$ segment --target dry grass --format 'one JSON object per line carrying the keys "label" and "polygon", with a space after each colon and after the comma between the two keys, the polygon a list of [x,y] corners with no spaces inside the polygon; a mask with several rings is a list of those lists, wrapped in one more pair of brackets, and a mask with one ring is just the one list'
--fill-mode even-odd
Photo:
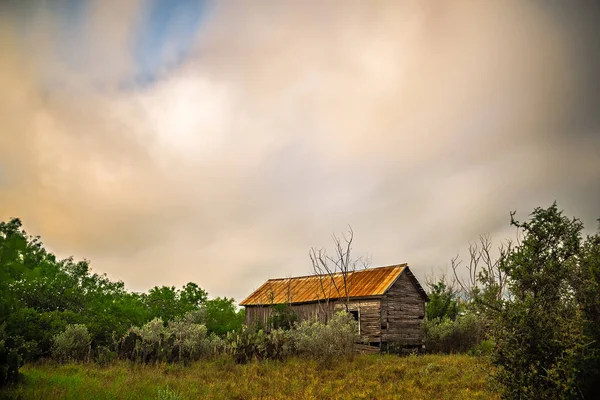
{"label": "dry grass", "polygon": [[351,360],[340,361],[328,369],[320,368],[315,362],[302,359],[294,359],[284,362],[269,361],[238,365],[227,359],[199,362],[187,367],[179,365],[136,365],[120,362],[107,367],[80,364],[58,365],[49,364],[25,366],[22,370],[26,380],[19,386],[0,393],[0,397],[23,399],[193,399],[201,398],[216,399],[464,399],[499,399],[498,395],[488,391],[486,382],[488,365],[485,359],[462,355],[432,355],[404,357],[372,355],[363,355]]}

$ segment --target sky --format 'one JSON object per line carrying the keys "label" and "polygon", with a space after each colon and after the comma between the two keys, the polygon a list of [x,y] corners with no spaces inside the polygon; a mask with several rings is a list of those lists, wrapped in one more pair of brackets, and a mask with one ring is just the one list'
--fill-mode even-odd
{"label": "sky", "polygon": [[369,255],[373,266],[408,263],[419,279],[446,270],[449,260],[484,233],[498,241],[515,235],[508,214],[513,209],[522,220],[537,206],[547,207],[556,201],[567,215],[579,217],[594,232],[600,215],[600,11],[599,2],[519,1],[254,1],[39,1],[3,1],[0,15],[0,221],[16,216],[58,256],[90,259],[93,270],[123,281],[131,291],[195,282],[214,296],[229,296],[241,301],[267,279],[309,274],[312,270],[308,253],[310,247],[332,247],[331,234],[344,232],[350,224],[355,233],[354,255]]}

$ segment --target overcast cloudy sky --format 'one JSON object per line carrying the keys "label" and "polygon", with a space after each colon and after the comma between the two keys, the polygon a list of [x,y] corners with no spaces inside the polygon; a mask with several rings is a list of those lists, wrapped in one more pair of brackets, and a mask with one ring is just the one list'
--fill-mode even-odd
{"label": "overcast cloudy sky", "polygon": [[235,2],[74,0],[70,1],[11,1],[0,4],[0,220],[16,216],[57,255],[91,259],[93,269],[125,282],[129,289],[146,290],[155,285],[181,285],[192,280],[215,295],[243,298],[268,278],[310,273],[308,248],[331,245],[330,233],[343,231],[349,223],[355,229],[355,254],[370,253],[374,266],[407,262],[421,279],[429,271],[447,266],[449,259],[484,232],[498,239],[511,235],[508,212],[515,209],[522,220],[536,206],[549,206],[555,199],[568,215],[581,217],[591,231],[600,215],[600,10],[598,2],[506,1],[271,1]]}

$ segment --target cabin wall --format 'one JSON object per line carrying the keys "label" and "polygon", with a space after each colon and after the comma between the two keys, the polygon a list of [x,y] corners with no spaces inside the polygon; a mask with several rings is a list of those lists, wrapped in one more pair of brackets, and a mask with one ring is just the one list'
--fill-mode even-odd
{"label": "cabin wall", "polygon": [[[372,343],[379,343],[381,338],[380,323],[380,308],[381,300],[378,298],[374,299],[362,299],[350,300],[348,307],[349,311],[359,311],[359,323],[361,339],[366,340]],[[337,300],[334,306],[334,311],[340,311],[345,310],[345,301]]]}
{"label": "cabin wall", "polygon": [[[359,322],[361,338],[368,340],[370,342],[380,342],[380,299],[357,299],[349,301],[348,311],[359,311]],[[291,307],[298,317],[298,321],[311,320],[318,319],[321,323],[326,323],[329,314],[330,317],[334,312],[345,310],[345,302],[341,300],[331,300],[328,305],[324,302],[318,303],[296,304],[292,304]],[[272,312],[272,306],[246,306],[245,317],[245,323],[248,326],[258,323],[266,327]]]}
{"label": "cabin wall", "polygon": [[409,277],[406,273],[402,273],[394,284],[383,297],[381,301],[381,318],[380,322],[382,342],[394,342],[404,346],[420,346],[423,342],[423,331],[425,311],[425,303],[423,298]]}
{"label": "cabin wall", "polygon": [[[321,322],[325,323],[327,320],[327,314],[332,315],[334,308],[333,300],[328,306],[325,302],[319,303],[292,304],[291,307],[298,317],[298,321],[318,319]],[[263,306],[246,306],[245,317],[245,323],[248,327],[258,322],[262,326],[266,327],[272,312],[272,306],[267,305]]]}

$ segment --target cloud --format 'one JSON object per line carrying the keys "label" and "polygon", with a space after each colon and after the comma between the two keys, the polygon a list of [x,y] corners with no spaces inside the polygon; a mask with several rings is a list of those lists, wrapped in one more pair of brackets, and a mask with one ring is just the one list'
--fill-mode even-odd
{"label": "cloud", "polygon": [[[370,252],[374,266],[408,261],[421,279],[433,267],[442,266],[478,234],[489,233],[499,238],[513,233],[508,226],[508,212],[517,208],[521,215],[555,200],[570,214],[583,218],[591,229],[599,211],[600,146],[597,98],[599,56],[594,44],[598,6],[569,12],[543,2],[457,2],[450,4],[435,2],[325,3],[297,2],[238,4],[218,3],[204,16],[188,58],[160,72],[160,79],[149,83],[122,85],[141,68],[135,55],[135,39],[146,14],[143,3],[92,3],[86,10],[82,42],[95,44],[85,51],[78,43],[61,44],[56,18],[49,12],[36,16],[34,33],[26,41],[13,29],[3,28],[0,85],[6,89],[0,105],[4,127],[0,143],[0,218],[17,215],[57,253],[90,258],[94,269],[124,280],[128,287],[142,290],[154,285],[196,282],[214,295],[235,296],[239,301],[266,278],[310,273],[307,251],[312,246],[328,246],[332,231],[342,231],[350,223],[356,232],[356,253]],[[75,66],[54,53],[61,46],[85,55]],[[171,48],[178,48],[177,37],[169,36]]]}

